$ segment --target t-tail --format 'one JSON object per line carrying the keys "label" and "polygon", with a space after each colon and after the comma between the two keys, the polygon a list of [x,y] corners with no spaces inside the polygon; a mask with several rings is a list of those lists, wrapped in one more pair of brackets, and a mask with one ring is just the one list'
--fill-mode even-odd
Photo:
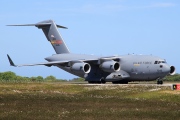
{"label": "t-tail", "polygon": [[43,21],[36,24],[32,24],[16,25],[7,25],[10,26],[35,26],[42,30],[44,33],[48,41],[50,42],[57,54],[70,53],[67,47],[60,34],[57,28],[62,28],[67,29],[66,27],[55,24],[56,23],[52,20],[45,20],[47,21]]}

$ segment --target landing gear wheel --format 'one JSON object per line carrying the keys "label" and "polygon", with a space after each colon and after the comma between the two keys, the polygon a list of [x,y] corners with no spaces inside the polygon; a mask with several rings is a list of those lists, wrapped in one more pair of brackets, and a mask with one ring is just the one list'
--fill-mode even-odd
{"label": "landing gear wheel", "polygon": [[119,84],[117,83],[119,82],[116,81],[112,82],[112,84]]}
{"label": "landing gear wheel", "polygon": [[128,84],[128,81],[125,81],[121,84]]}
{"label": "landing gear wheel", "polygon": [[95,83],[100,84],[101,84],[101,81],[98,81]]}
{"label": "landing gear wheel", "polygon": [[159,84],[162,85],[163,83],[163,81],[162,80],[158,80],[157,82],[158,86]]}
{"label": "landing gear wheel", "polygon": [[128,81],[113,81],[115,82],[111,82],[114,84],[128,84]]}
{"label": "landing gear wheel", "polygon": [[103,79],[101,79],[101,83],[104,84],[107,82]]}
{"label": "landing gear wheel", "polygon": [[92,81],[88,81],[89,84],[92,84],[94,82]]}
{"label": "landing gear wheel", "polygon": [[101,84],[103,82],[101,81],[88,81],[89,84]]}

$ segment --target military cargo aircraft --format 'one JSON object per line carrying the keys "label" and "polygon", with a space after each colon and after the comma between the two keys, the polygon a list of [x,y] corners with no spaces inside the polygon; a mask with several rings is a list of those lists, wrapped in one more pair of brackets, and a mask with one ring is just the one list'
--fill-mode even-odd
{"label": "military cargo aircraft", "polygon": [[26,66],[44,65],[49,67],[54,66],[58,67],[70,73],[83,78],[90,83],[102,83],[111,82],[114,84],[127,84],[128,82],[135,81],[146,81],[157,80],[157,84],[163,84],[162,80],[165,76],[170,75],[174,75],[175,73],[175,67],[167,64],[165,59],[158,57],[150,55],[133,55],[133,54],[118,56],[104,56],[104,57],[92,55],[75,54],[70,52],[60,34],[57,29],[57,28],[61,28],[68,29],[65,27],[60,25],[54,24],[56,23],[52,20],[47,20],[35,24],[13,25],[7,25],[10,26],[35,26],[43,31],[47,39],[51,44],[55,50],[56,54],[53,55],[45,58],[45,60],[49,61],[44,63],[30,64],[18,65],[14,64],[14,63],[8,54],[7,55],[11,66],[17,67]]}

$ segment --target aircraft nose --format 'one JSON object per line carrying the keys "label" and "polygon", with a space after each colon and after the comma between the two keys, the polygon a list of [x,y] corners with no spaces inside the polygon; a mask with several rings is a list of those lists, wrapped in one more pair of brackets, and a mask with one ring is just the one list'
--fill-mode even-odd
{"label": "aircraft nose", "polygon": [[163,72],[167,73],[168,74],[169,74],[171,70],[169,65],[165,64],[159,66],[162,68],[163,68]]}
{"label": "aircraft nose", "polygon": [[163,66],[161,63],[160,68],[162,68],[164,73],[166,73],[170,75],[174,75],[175,73],[175,67],[173,66],[171,66],[167,64],[163,64]]}

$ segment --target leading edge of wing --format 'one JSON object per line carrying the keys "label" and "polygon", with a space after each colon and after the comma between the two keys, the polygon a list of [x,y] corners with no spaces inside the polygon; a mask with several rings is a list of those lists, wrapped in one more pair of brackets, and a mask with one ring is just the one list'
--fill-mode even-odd
{"label": "leading edge of wing", "polygon": [[53,65],[64,64],[64,63],[75,62],[79,61],[80,62],[88,62],[97,61],[97,59],[86,59],[72,60],[59,61],[45,62],[38,63],[32,64],[26,64],[16,65],[13,61],[7,53],[7,55],[8,59],[11,66],[17,67],[28,66],[33,66],[42,65],[49,66],[49,67]]}
{"label": "leading edge of wing", "polygon": [[15,67],[29,66],[33,66],[42,65],[49,66],[49,67],[53,65],[60,64],[67,63],[67,61],[55,61],[53,62],[45,62],[32,64],[27,64],[15,65]]}
{"label": "leading edge of wing", "polygon": [[46,62],[42,63],[44,62],[41,63],[29,64],[15,65],[15,67],[29,66],[31,66],[44,65],[50,67],[50,66],[55,65],[67,63],[72,62],[72,63],[79,62],[87,62],[98,61],[96,60],[68,60],[70,61],[67,60],[65,61],[56,61],[50,62]]}

